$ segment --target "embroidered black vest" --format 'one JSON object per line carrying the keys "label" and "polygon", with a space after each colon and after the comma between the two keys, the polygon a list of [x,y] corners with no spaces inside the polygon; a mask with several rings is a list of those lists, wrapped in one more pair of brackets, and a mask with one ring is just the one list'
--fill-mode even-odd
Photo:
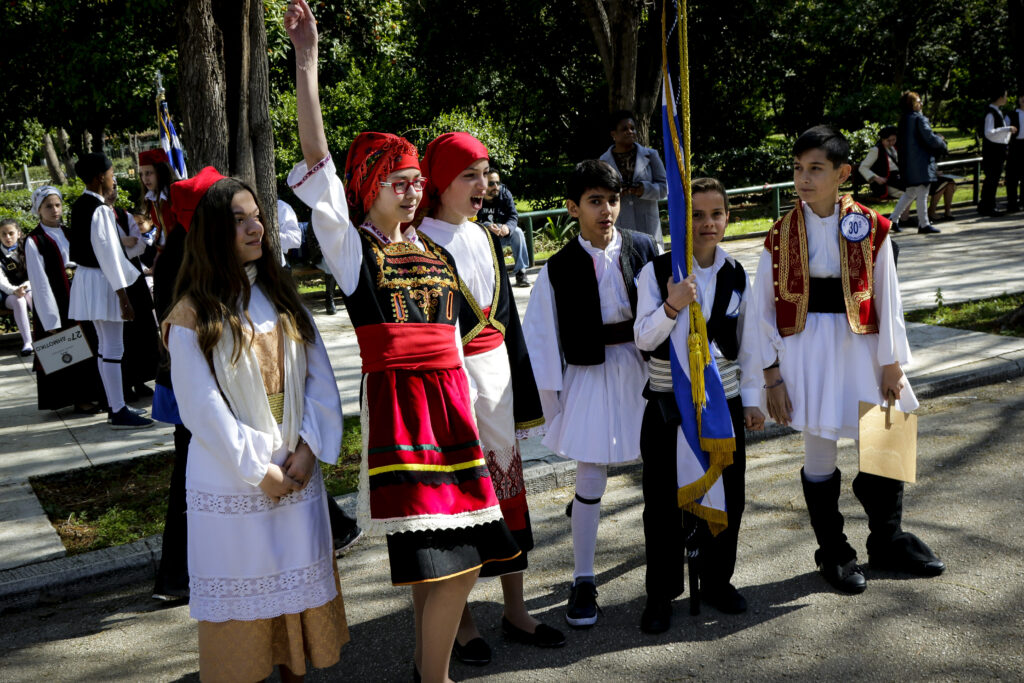
{"label": "embroidered black vest", "polygon": [[4,274],[11,285],[17,287],[24,283],[28,278],[27,269],[24,260],[24,250],[23,245],[19,244],[18,250],[20,259],[12,258],[4,249],[0,255],[0,265],[3,269]]}
{"label": "embroidered black vest", "polygon": [[359,230],[363,255],[357,287],[350,295],[343,295],[347,310],[354,326],[384,323],[438,323],[455,325],[459,315],[462,299],[453,257],[421,233],[417,236],[426,246],[425,252],[407,241],[383,245],[370,233]]}
{"label": "embroidered black vest", "polygon": [[[717,274],[714,301],[706,323],[709,343],[716,343],[723,356],[730,360],[737,360],[739,348],[739,340],[737,336],[738,317],[725,315],[734,292],[744,295],[747,282],[745,271],[739,262],[731,263],[727,260]],[[662,299],[667,298],[667,281],[672,274],[671,253],[664,253],[654,260],[654,273]],[[651,355],[662,360],[670,360],[670,340],[666,339]]]}
{"label": "embroidered black vest", "polygon": [[[605,361],[605,345],[632,341],[632,319],[611,325],[603,325],[597,279],[592,258],[575,237],[548,261],[547,267],[555,301],[561,349],[566,363],[578,365],[599,365]],[[641,269],[658,254],[652,239],[645,234],[620,229],[622,242],[619,263],[634,319],[637,301],[636,279]]]}
{"label": "embroidered black vest", "polygon": [[91,240],[91,231],[92,219],[95,212],[103,203],[96,197],[83,193],[75,202],[72,207],[71,232],[69,255],[70,260],[81,266],[99,268],[99,264],[92,247]]}
{"label": "embroidered black vest", "polygon": [[[28,234],[28,239],[33,241],[42,259],[46,276],[61,318],[60,327],[65,328],[69,322],[68,317],[70,282],[60,250],[54,240],[47,235],[40,224]],[[69,230],[63,226],[61,228],[70,242]]]}
{"label": "embroidered black vest", "polygon": [[[460,287],[464,301],[457,318],[464,344],[468,343],[485,327],[490,325],[502,333],[509,360],[513,389],[513,409],[516,428],[523,429],[543,424],[543,412],[515,300],[511,288],[500,239],[489,230],[480,226],[488,236],[495,273],[495,296],[492,301],[476,302],[460,278]],[[483,309],[490,307],[489,315],[484,316]]]}
{"label": "embroidered black vest", "polygon": [[875,146],[878,151],[878,157],[870,169],[874,174],[883,178],[887,178],[891,167],[891,160],[890,153],[883,144],[879,143]]}

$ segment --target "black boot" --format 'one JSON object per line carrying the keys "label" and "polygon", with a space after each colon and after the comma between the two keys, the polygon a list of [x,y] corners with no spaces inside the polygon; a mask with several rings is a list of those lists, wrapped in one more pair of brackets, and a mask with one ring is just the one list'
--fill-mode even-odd
{"label": "black boot", "polygon": [[836,589],[844,593],[855,594],[863,592],[866,588],[866,580],[856,560],[856,552],[849,544],[843,531],[844,519],[838,508],[838,502],[840,491],[841,473],[837,468],[831,478],[821,482],[811,482],[806,478],[801,468],[801,477],[805,499],[813,528],[819,546],[815,553],[815,561],[822,576]]}
{"label": "black boot", "polygon": [[853,480],[853,490],[867,513],[870,532],[866,543],[871,569],[886,569],[921,576],[939,576],[945,569],[945,565],[923,541],[913,534],[901,529],[904,484],[900,481],[862,472]]}

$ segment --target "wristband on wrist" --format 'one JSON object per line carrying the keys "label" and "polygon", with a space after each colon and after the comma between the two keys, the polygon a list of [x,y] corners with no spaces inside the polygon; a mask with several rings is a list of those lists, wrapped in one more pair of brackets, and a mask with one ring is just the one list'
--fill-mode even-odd
{"label": "wristband on wrist", "polygon": [[667,307],[675,313],[678,314],[681,312],[681,309],[678,309],[673,306],[669,303],[667,299],[663,302]]}
{"label": "wristband on wrist", "polygon": [[766,389],[771,389],[783,384],[785,381],[781,378],[774,383],[770,385],[764,385],[765,390]]}

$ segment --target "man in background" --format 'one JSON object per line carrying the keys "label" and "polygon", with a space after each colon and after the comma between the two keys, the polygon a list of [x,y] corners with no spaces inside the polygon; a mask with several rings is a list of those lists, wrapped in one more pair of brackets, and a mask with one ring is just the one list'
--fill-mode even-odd
{"label": "man in background", "polygon": [[479,222],[500,238],[501,247],[511,247],[514,260],[515,287],[531,287],[526,275],[526,269],[529,263],[529,256],[523,231],[518,226],[518,215],[512,193],[501,183],[499,171],[491,170],[488,175],[488,184],[482,208],[476,216]]}

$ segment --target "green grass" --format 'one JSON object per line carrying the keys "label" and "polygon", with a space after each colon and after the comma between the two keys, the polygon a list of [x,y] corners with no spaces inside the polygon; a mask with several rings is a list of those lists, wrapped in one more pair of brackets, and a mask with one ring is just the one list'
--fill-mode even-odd
{"label": "green grass", "polygon": [[998,297],[949,305],[941,305],[934,308],[909,312],[905,316],[908,321],[1008,336],[1024,337],[1024,326],[1004,327],[1000,322],[1001,318],[1024,304],[1024,294],[1004,295]]}
{"label": "green grass", "polygon": [[[32,478],[30,483],[43,508],[62,541],[69,555],[130,543],[149,536],[162,533],[166,515],[168,490],[174,459],[173,453],[162,453],[58,474]],[[361,443],[359,416],[345,417],[342,445],[337,466],[320,463],[327,492],[334,497],[357,490]]]}

